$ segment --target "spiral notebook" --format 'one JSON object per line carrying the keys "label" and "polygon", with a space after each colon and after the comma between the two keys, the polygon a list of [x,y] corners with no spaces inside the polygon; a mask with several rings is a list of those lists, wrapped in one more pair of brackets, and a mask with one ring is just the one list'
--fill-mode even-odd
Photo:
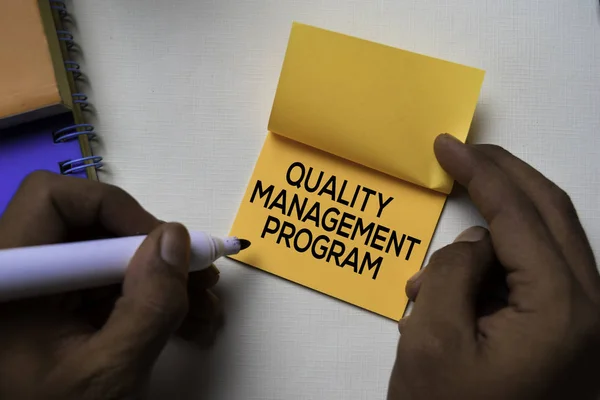
{"label": "spiral notebook", "polygon": [[25,177],[36,170],[42,170],[94,180],[98,179],[97,170],[102,167],[102,158],[93,154],[90,143],[95,136],[94,126],[85,123],[85,113],[88,106],[87,97],[77,89],[82,75],[80,65],[71,58],[76,48],[73,35],[68,29],[71,20],[65,2],[61,0],[23,0],[17,1],[1,0],[3,13],[0,17],[0,216]]}

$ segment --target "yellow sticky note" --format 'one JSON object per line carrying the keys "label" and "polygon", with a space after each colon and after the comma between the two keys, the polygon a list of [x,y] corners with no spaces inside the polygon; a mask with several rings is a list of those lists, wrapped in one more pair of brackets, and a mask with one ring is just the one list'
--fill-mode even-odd
{"label": "yellow sticky note", "polygon": [[265,142],[231,231],[232,235],[249,239],[253,246],[232,258],[255,267],[395,320],[402,316],[407,300],[404,291],[405,282],[421,267],[452,182],[438,164],[433,153],[433,140],[444,131],[466,140],[483,78],[483,71],[393,48],[301,24],[294,23],[277,91]]}
{"label": "yellow sticky note", "polygon": [[463,141],[466,140],[484,77],[484,71],[301,24],[294,24],[282,70],[269,125],[270,131],[409,182],[446,193],[452,189],[452,180],[439,166],[433,152],[433,141],[440,133],[449,133]]}

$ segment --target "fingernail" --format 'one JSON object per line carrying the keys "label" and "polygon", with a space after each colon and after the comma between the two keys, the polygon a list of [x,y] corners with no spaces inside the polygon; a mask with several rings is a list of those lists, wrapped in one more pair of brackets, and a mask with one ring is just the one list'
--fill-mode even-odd
{"label": "fingernail", "polygon": [[485,237],[487,233],[487,229],[482,227],[476,226],[467,229],[457,236],[454,242],[476,242],[481,240]]}
{"label": "fingernail", "polygon": [[463,144],[459,139],[452,135],[448,133],[443,133],[440,137],[441,139],[451,141],[457,143]]}
{"label": "fingernail", "polygon": [[160,250],[161,258],[168,264],[174,266],[180,266],[189,264],[190,250],[190,239],[189,234],[186,228],[179,224],[168,224],[163,231],[160,244],[161,248]]}
{"label": "fingernail", "polygon": [[405,318],[400,319],[398,323],[398,329],[400,333],[401,335],[402,333],[402,331],[405,327],[408,321],[408,317],[403,317]]}
{"label": "fingernail", "polygon": [[408,281],[413,283],[417,281],[422,274],[424,270],[425,269],[420,269],[419,271],[412,276]]}
{"label": "fingernail", "polygon": [[210,270],[216,275],[220,275],[220,271],[213,263],[210,267]]}
{"label": "fingernail", "polygon": [[421,269],[408,280],[405,290],[407,297],[413,302],[416,298],[420,290],[421,282],[421,277],[423,273],[424,269]]}
{"label": "fingernail", "polygon": [[439,135],[437,139],[436,140],[438,144],[444,146],[448,146],[452,148],[460,148],[464,146],[465,144],[453,135],[446,133]]}

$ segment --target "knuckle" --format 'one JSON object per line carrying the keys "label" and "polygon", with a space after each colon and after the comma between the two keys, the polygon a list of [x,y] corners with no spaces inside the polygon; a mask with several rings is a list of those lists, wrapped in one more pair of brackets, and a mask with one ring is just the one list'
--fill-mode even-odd
{"label": "knuckle", "polygon": [[141,306],[155,316],[157,320],[162,321],[166,325],[172,325],[183,319],[187,315],[189,308],[187,294],[180,291],[169,291],[169,296],[159,296],[148,298]]}
{"label": "knuckle", "polygon": [[419,343],[414,350],[414,355],[422,359],[435,361],[443,355],[444,351],[444,346],[441,340],[438,335],[428,334],[422,337]]}
{"label": "knuckle", "polygon": [[47,171],[38,170],[31,173],[26,176],[23,180],[20,186],[19,191],[34,192],[39,195],[43,195],[50,192],[53,180],[56,176],[52,173]]}
{"label": "knuckle", "polygon": [[115,198],[119,199],[125,197],[123,196],[128,196],[127,192],[117,186],[112,185],[108,184],[101,184],[100,189],[102,190],[100,190],[102,197],[111,198]]}
{"label": "knuckle", "polygon": [[576,210],[571,198],[567,192],[559,187],[554,183],[550,182],[549,194],[550,199],[554,205],[555,208],[562,212],[572,216],[576,215]]}

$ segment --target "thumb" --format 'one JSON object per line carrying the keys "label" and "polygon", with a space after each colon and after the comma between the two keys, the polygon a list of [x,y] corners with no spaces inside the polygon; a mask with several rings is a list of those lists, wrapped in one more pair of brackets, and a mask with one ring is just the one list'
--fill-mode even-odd
{"label": "thumb", "polygon": [[[418,294],[407,326],[418,326],[420,330],[425,329],[436,335],[442,335],[446,332],[464,331],[471,335],[474,331],[477,317],[477,298],[482,283],[494,265],[495,257],[493,248],[488,230],[481,227],[474,227],[462,233],[454,243],[439,250],[431,256],[430,262],[419,277]],[[440,332],[431,332],[434,328]]]}
{"label": "thumb", "polygon": [[180,325],[188,310],[187,281],[190,259],[190,237],[186,228],[179,224],[163,224],[151,233],[144,241],[130,262],[123,282],[122,295],[118,300],[112,313],[104,326],[95,336],[96,344],[105,352],[106,358],[115,357],[122,360],[125,356],[125,362],[151,364],[155,361],[171,335]]}

